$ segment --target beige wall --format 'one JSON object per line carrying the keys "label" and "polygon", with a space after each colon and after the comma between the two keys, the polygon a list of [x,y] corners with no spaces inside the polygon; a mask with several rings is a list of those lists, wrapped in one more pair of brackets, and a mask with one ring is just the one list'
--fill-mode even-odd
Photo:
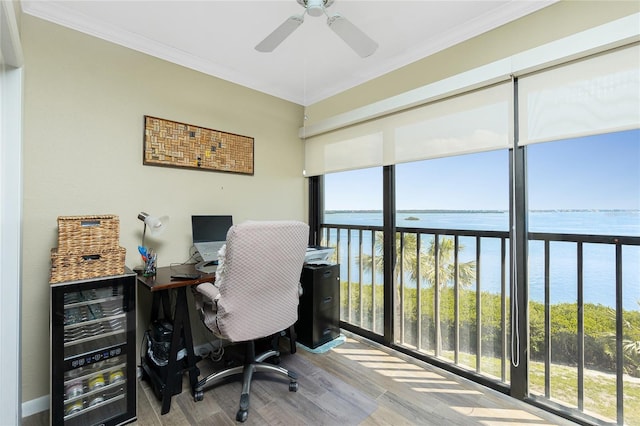
{"label": "beige wall", "polygon": [[[143,227],[136,217],[139,211],[171,215],[168,231],[160,237],[146,240],[158,250],[160,267],[188,260],[191,243],[190,214],[232,214],[236,223],[248,219],[306,219],[306,182],[302,176],[303,146],[296,134],[304,114],[301,106],[250,90],[23,14],[21,18],[21,34],[25,58],[24,170],[23,298],[24,302],[22,324],[23,402],[49,394],[49,279],[50,249],[56,246],[58,215],[117,214],[120,219],[120,244],[127,249],[126,265],[135,266],[138,261],[137,250]],[[255,137],[255,176],[142,166],[143,115],[150,115],[248,136]]]}
{"label": "beige wall", "polygon": [[438,53],[310,106],[306,108],[307,125],[312,125],[323,119],[411,90],[478,67],[549,42],[614,20],[640,11],[640,1],[583,1],[561,1],[506,25]]}

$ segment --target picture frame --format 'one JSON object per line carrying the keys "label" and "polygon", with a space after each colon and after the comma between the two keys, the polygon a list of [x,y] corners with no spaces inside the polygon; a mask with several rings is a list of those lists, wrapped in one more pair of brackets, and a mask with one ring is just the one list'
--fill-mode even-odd
{"label": "picture frame", "polygon": [[143,165],[171,167],[210,171],[237,173],[247,175],[254,175],[254,138],[151,116],[144,115]]}

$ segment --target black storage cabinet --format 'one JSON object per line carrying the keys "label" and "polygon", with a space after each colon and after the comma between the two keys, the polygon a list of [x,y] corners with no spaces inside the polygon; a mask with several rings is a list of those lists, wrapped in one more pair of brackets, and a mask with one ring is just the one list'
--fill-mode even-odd
{"label": "black storage cabinet", "polygon": [[301,282],[303,293],[300,298],[298,312],[299,318],[295,326],[297,341],[306,346],[313,349],[338,337],[340,333],[339,322],[339,302],[340,286],[339,265],[310,265],[304,265],[301,276]]}
{"label": "black storage cabinet", "polygon": [[135,317],[136,295],[136,275],[127,269],[126,274],[59,283],[51,285],[50,311],[51,315],[50,332],[51,343],[50,424],[55,425],[120,425],[136,420],[136,321]]}

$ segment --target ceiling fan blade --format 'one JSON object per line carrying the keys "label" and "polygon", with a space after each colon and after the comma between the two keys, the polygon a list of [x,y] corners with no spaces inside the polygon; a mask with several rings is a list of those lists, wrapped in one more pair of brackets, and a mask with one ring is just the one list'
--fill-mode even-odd
{"label": "ceiling fan blade", "polygon": [[376,51],[378,44],[344,17],[338,14],[328,17],[327,23],[330,28],[348,45],[361,57],[368,57]]}
{"label": "ceiling fan blade", "polygon": [[290,17],[286,20],[262,41],[258,45],[254,46],[256,50],[262,52],[271,52],[280,44],[296,29],[303,23],[304,15],[295,15]]}

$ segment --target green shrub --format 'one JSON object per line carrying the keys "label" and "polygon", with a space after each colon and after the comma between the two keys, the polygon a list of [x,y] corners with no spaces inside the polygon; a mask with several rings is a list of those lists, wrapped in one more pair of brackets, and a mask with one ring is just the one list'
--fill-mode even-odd
{"label": "green shrub", "polygon": [[[597,304],[585,304],[584,309],[584,358],[586,367],[612,373],[616,373],[616,342],[615,338],[616,322],[615,313],[611,308]],[[558,364],[575,365],[578,358],[578,315],[577,304],[559,303],[550,306],[550,346],[552,362]],[[382,332],[383,288],[379,285],[375,287],[376,312],[377,324],[373,324],[373,290],[370,284],[352,284],[342,281],[341,286],[341,314],[349,313],[353,324],[366,329]],[[502,343],[503,325],[509,333],[509,303],[507,299],[506,320],[502,321],[501,295],[481,291],[481,334],[482,356],[502,353]],[[473,354],[477,354],[476,293],[472,290],[460,288],[458,298],[458,340],[461,350]],[[624,311],[623,339],[625,351],[624,372],[640,378],[640,311]],[[455,340],[455,301],[453,288],[445,287],[440,290],[440,329],[442,350],[452,351]],[[544,323],[544,304],[537,302],[529,302],[530,357],[532,361],[543,361],[546,350]],[[422,348],[433,348],[436,329],[434,298],[434,287],[420,289],[420,324],[423,341],[419,343]],[[418,325],[417,288],[404,288],[402,306],[404,314],[404,342],[418,347],[417,336]],[[347,303],[347,296],[349,288],[351,297],[350,312]]]}

